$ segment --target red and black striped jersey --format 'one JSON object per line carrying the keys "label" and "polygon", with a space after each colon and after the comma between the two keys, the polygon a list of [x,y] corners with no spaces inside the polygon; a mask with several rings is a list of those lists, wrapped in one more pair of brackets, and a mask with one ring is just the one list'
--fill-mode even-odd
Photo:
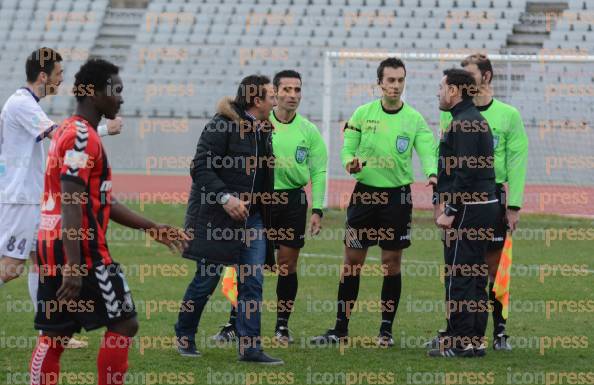
{"label": "red and black striped jersey", "polygon": [[[46,275],[54,275],[66,262],[63,238],[80,240],[81,263],[89,267],[112,262],[105,237],[109,221],[111,202],[111,170],[98,133],[85,119],[75,115],[63,122],[55,132],[50,145],[44,181],[44,190],[40,226],[38,236],[38,260]],[[63,234],[61,211],[62,205],[67,202],[78,203],[82,206],[82,227],[71,234]],[[71,181],[85,186],[85,191],[79,196],[69,196],[61,191],[61,181]]]}

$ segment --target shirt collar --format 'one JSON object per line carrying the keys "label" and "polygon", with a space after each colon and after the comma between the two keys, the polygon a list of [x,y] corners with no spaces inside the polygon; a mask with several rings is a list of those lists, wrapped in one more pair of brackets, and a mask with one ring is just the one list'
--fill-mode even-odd
{"label": "shirt collar", "polygon": [[260,129],[262,122],[260,122],[251,114],[246,110],[244,112],[247,118],[248,117],[249,118],[254,126],[254,134],[255,132],[258,136],[259,138],[260,133]]}
{"label": "shirt collar", "polygon": [[246,110],[247,111],[244,111],[247,117],[248,117],[254,121],[256,121],[256,118]]}
{"label": "shirt collar", "polygon": [[402,101],[402,105],[396,110],[386,110],[384,106],[383,105],[381,98],[380,100],[380,104],[383,112],[390,115],[394,115],[399,113],[404,107],[405,105],[404,101]]}
{"label": "shirt collar", "polygon": [[30,88],[26,87],[21,87],[22,90],[24,90],[28,91],[35,100],[38,104],[40,100],[40,99]]}
{"label": "shirt collar", "polygon": [[454,106],[450,111],[453,116],[455,116],[466,110],[471,107],[474,106],[472,99],[468,99],[462,101]]}
{"label": "shirt collar", "polygon": [[275,120],[277,120],[279,123],[288,125],[292,123],[296,119],[297,115],[297,113],[295,113],[295,114],[288,122],[284,122],[279,119],[276,115],[274,110],[272,110],[272,114]]}
{"label": "shirt collar", "polygon": [[478,110],[482,112],[488,110],[493,104],[495,99],[493,97],[490,102],[486,105],[482,106],[476,106]]}

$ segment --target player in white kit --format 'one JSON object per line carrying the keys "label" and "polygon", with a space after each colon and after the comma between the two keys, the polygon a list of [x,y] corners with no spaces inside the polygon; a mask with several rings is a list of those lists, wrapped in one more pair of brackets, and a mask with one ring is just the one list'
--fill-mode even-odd
{"label": "player in white kit", "polygon": [[[42,97],[56,94],[63,79],[62,58],[58,52],[44,47],[33,52],[26,60],[26,86],[18,89],[6,101],[0,113],[0,287],[5,283],[21,275],[24,270],[26,260],[30,257],[35,262],[36,238],[40,215],[40,206],[42,194],[46,158],[42,140],[51,137],[53,130],[58,126],[45,113],[38,103]],[[29,292],[32,300],[35,305],[39,277],[35,263],[31,263],[29,274]],[[121,130],[121,120],[118,118],[102,128],[103,134],[118,134]]]}

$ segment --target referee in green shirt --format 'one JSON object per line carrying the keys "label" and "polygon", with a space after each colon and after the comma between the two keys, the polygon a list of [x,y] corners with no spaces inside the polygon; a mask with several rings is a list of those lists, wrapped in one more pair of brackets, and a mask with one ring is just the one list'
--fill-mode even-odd
{"label": "referee in green shirt", "polygon": [[[494,154],[494,163],[497,187],[497,198],[500,202],[493,241],[489,243],[486,259],[489,271],[489,298],[493,305],[494,335],[493,346],[494,350],[512,350],[505,331],[506,321],[502,315],[502,305],[496,298],[492,290],[508,228],[512,233],[517,226],[523,201],[528,153],[528,140],[522,118],[518,110],[512,106],[493,97],[493,89],[491,84],[493,77],[493,68],[491,62],[485,54],[473,54],[463,60],[461,66],[474,77],[480,92],[474,98],[474,103],[491,128],[493,136]],[[440,119],[440,129],[445,130],[452,120],[452,114],[448,112],[441,112]],[[507,195],[503,184],[507,182]]]}
{"label": "referee in green shirt", "polygon": [[[312,212],[310,217],[309,230],[311,235],[316,235],[320,232],[326,186],[327,160],[327,149],[319,130],[315,125],[297,112],[301,99],[302,80],[300,74],[293,70],[284,70],[274,75],[273,84],[277,97],[277,105],[271,113],[269,119],[274,127],[272,143],[275,158],[274,183],[275,203],[272,207],[272,229],[276,230],[275,243],[278,249],[277,256],[278,273],[277,290],[277,319],[274,336],[283,343],[293,343],[288,327],[288,323],[298,290],[297,265],[300,250],[304,245],[306,226],[308,203],[304,188],[311,180],[312,198]],[[220,341],[231,341],[235,336],[235,313],[232,309],[230,321],[214,338]]]}
{"label": "referee in green shirt", "polygon": [[412,152],[414,147],[420,158],[424,173],[431,184],[435,185],[437,168],[434,136],[421,114],[400,99],[405,87],[406,69],[403,62],[396,58],[388,58],[381,62],[377,70],[377,82],[382,91],[382,98],[360,106],[351,117],[344,129],[344,143],[341,153],[342,165],[357,181],[347,210],[344,265],[338,290],[337,317],[335,326],[324,334],[313,338],[311,342],[317,344],[337,343],[348,336],[348,324],[351,312],[358,295],[361,269],[370,246],[380,245],[383,282],[381,294],[382,319],[377,344],[384,346],[393,346],[392,325],[400,299],[402,284],[400,270],[402,251],[411,245],[410,237],[412,206],[410,185],[413,181]]}

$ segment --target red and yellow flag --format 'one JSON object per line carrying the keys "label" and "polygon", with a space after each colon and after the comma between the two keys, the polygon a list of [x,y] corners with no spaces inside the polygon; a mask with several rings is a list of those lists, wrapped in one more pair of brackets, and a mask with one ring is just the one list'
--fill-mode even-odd
{"label": "red and yellow flag", "polygon": [[511,273],[512,257],[512,236],[508,231],[502,252],[493,288],[493,291],[497,300],[502,304],[502,314],[504,319],[508,319],[509,305],[509,297]]}
{"label": "red and yellow flag", "polygon": [[237,285],[237,280],[236,269],[232,266],[226,266],[225,270],[222,283],[221,290],[223,294],[232,304],[235,308],[237,305],[238,292]]}

